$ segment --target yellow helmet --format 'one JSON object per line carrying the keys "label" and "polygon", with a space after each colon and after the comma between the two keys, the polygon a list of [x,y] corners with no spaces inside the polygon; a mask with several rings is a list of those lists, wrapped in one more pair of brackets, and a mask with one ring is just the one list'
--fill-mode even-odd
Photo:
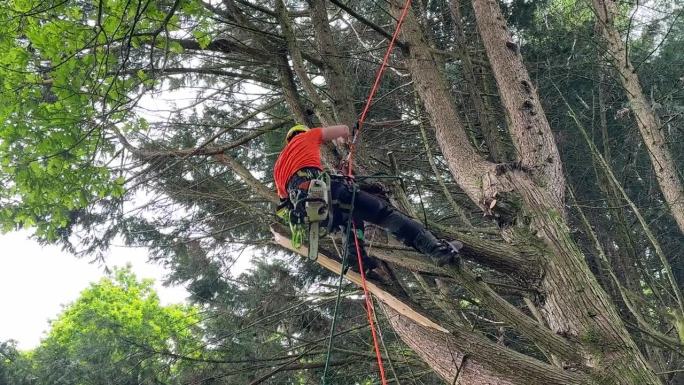
{"label": "yellow helmet", "polygon": [[290,141],[296,134],[309,131],[309,128],[304,125],[300,124],[298,124],[289,129],[289,130],[286,135],[285,140],[286,138],[286,143]]}

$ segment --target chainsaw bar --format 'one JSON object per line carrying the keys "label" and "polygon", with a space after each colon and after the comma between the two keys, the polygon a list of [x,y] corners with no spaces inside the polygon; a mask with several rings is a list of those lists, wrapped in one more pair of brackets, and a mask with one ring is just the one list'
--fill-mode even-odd
{"label": "chainsaw bar", "polygon": [[318,257],[318,250],[320,231],[319,223],[315,222],[309,225],[309,239],[308,258],[312,261],[316,261]]}

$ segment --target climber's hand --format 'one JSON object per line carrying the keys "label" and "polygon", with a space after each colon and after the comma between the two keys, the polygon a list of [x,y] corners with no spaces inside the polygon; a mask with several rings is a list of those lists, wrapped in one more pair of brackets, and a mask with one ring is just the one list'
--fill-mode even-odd
{"label": "climber's hand", "polygon": [[336,146],[344,146],[348,143],[348,139],[343,137],[341,137],[334,139],[333,142]]}

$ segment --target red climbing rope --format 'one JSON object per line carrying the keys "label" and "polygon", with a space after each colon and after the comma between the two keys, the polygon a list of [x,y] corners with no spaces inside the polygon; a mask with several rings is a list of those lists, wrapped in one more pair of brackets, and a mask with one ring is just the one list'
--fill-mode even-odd
{"label": "red climbing rope", "polygon": [[355,147],[356,139],[364,123],[376,92],[378,88],[383,74],[387,66],[389,59],[402,25],[410,7],[411,0],[406,0],[405,4],[399,19],[398,18],[397,26],[384,56],[382,64],[376,73],[376,77],[370,93],[358,121],[358,126],[350,145],[348,164],[347,176],[352,177],[353,154]]}
{"label": "red climbing rope", "polygon": [[381,379],[381,383],[385,385],[387,384],[382,357],[379,346],[376,333],[376,327],[374,323],[374,307],[371,296],[369,294],[367,287],[365,275],[362,260],[360,247],[356,233],[356,226],[352,223],[354,234],[356,253],[357,251],[357,260],[360,272],[363,290],[364,290],[366,307],[368,319],[373,341]]}
{"label": "red climbing rope", "polygon": [[[397,23],[397,26],[385,54],[381,67],[377,71],[375,80],[358,121],[358,125],[351,142],[349,152],[348,161],[347,177],[353,179],[352,169],[353,163],[353,156],[356,140],[366,118],[376,92],[378,88],[383,74],[385,70],[403,22],[408,12],[412,0],[407,0]],[[357,235],[356,226],[352,224],[358,263],[365,299],[367,314],[380,374],[382,385],[386,385],[387,381],[377,337],[374,321],[375,316],[373,303],[367,287],[365,274],[362,260],[361,251]]]}

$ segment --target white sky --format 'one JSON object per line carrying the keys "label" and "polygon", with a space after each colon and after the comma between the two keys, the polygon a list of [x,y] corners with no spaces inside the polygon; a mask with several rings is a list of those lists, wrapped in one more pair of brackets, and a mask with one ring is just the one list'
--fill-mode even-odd
{"label": "white sky", "polygon": [[[20,349],[24,350],[36,347],[49,327],[48,319],[56,319],[63,306],[77,299],[80,292],[90,284],[105,276],[103,267],[89,263],[87,258],[79,259],[54,246],[43,247],[29,238],[27,230],[0,235],[0,326],[0,341],[11,339],[16,340]],[[109,267],[131,264],[132,269],[139,278],[155,278],[155,287],[163,304],[183,302],[187,296],[187,292],[181,287],[166,288],[161,285],[165,272],[163,266],[147,263],[146,248],[113,248],[106,262]]]}

